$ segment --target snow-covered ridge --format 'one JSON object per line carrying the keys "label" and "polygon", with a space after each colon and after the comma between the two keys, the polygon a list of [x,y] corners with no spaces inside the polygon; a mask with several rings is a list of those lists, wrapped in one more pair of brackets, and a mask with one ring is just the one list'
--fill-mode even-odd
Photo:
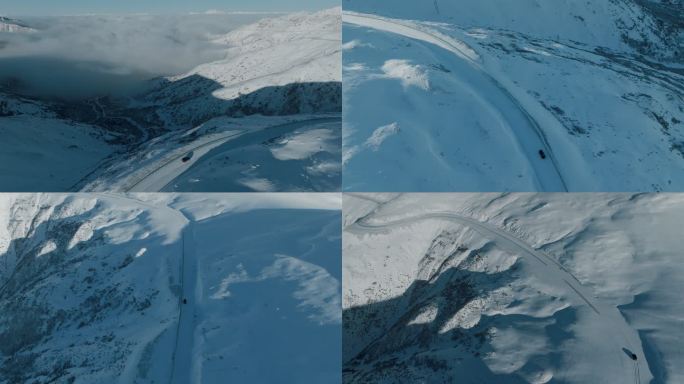
{"label": "snow-covered ridge", "polygon": [[682,17],[681,5],[676,2],[639,0],[601,0],[586,2],[571,0],[546,1],[542,0],[526,0],[513,2],[505,0],[466,0],[454,1],[440,0],[419,2],[376,0],[350,0],[345,3],[345,11],[349,10],[404,19],[456,24],[463,28],[487,27],[496,29],[521,32],[526,34],[549,39],[559,39],[619,50],[629,49],[670,61],[678,54],[678,26],[681,30]]}
{"label": "snow-covered ridge", "polygon": [[160,112],[169,123],[189,120],[194,117],[193,122],[225,112],[236,104],[243,114],[283,114],[325,112],[339,112],[341,108],[341,9],[335,8],[315,13],[299,13],[273,18],[266,18],[257,23],[240,28],[224,36],[216,38],[215,42],[226,46],[226,59],[201,65],[187,73],[162,80],[144,97],[146,101],[163,107]]}
{"label": "snow-covered ridge", "polygon": [[345,195],[343,280],[345,335],[344,353],[346,382],[413,381],[430,377],[435,383],[458,376],[476,382],[549,383],[557,380],[569,383],[609,382],[675,383],[684,377],[680,364],[684,308],[676,298],[682,274],[676,230],[672,225],[684,216],[682,197],[675,195],[588,194],[421,194],[391,195]]}
{"label": "snow-covered ridge", "polygon": [[430,28],[426,25],[408,20],[394,19],[380,16],[349,11],[343,12],[343,21],[347,23],[368,27],[428,42],[434,44],[463,58],[472,61],[479,61],[479,55],[466,44],[447,35],[440,33],[438,30]]}
{"label": "snow-covered ridge", "polygon": [[0,16],[0,32],[17,33],[32,32],[36,30],[24,24],[20,21],[5,17]]}

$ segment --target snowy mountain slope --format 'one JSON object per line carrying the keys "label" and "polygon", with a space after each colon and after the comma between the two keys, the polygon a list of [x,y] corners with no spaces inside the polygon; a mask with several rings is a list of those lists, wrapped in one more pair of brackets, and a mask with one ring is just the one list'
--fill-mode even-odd
{"label": "snowy mountain slope", "polygon": [[0,135],[2,139],[0,146],[0,161],[3,165],[0,169],[0,177],[3,181],[2,191],[39,191],[47,189],[58,191],[69,190],[79,179],[79,175],[87,173],[103,159],[120,148],[116,142],[117,136],[92,125],[61,119],[45,104],[0,92]]}
{"label": "snowy mountain slope", "polygon": [[[503,3],[497,1],[444,3],[438,15],[433,7],[410,3],[386,5],[381,2],[351,2],[346,2],[343,61],[345,121],[344,136],[345,190],[462,190],[563,191],[680,190],[683,105],[684,86],[676,43],[647,32],[662,21],[635,4],[627,2],[597,2],[587,6],[572,1],[551,5],[543,2]],[[633,32],[623,24],[637,20],[647,28],[639,32],[644,47],[661,48],[661,54],[645,56],[621,35]],[[536,18],[544,22],[519,23],[521,18]],[[492,11],[512,8],[508,14]],[[419,171],[430,167],[431,175]],[[383,100],[372,104],[368,100]]]}
{"label": "snowy mountain slope", "polygon": [[[213,263],[199,263],[200,274],[208,277],[202,289],[205,298],[200,310],[204,319],[199,327],[203,332],[199,342],[207,356],[198,369],[204,382],[287,382],[292,383],[313,382],[340,382],[341,359],[340,268],[340,239],[339,212],[306,212],[280,209],[241,213],[223,219],[219,218],[210,220],[197,229],[199,235],[203,229],[204,235],[195,237],[198,255],[215,255]],[[208,241],[215,237],[226,237],[223,242]],[[261,228],[256,234],[254,228]]]}
{"label": "snowy mountain slope", "polygon": [[301,120],[271,126],[261,131],[252,131],[233,140],[217,146],[163,188],[162,191],[257,191],[261,192],[276,191],[339,191],[342,177],[340,161],[341,155],[341,135],[340,128],[341,120],[338,116],[326,117],[319,115],[311,117],[300,116]]}
{"label": "snowy mountain slope", "polygon": [[[139,372],[145,375],[153,355],[162,362],[170,360],[171,328],[177,315],[177,299],[174,294],[180,250],[177,242],[186,221],[181,214],[161,208],[153,210],[132,201],[93,197],[29,195],[3,196],[3,219],[7,224],[8,237],[3,237],[4,244],[1,299],[4,307],[0,318],[2,383],[37,382],[114,382],[119,377],[128,382]],[[153,349],[155,340],[163,346],[158,350]]]}
{"label": "snowy mountain slope", "polygon": [[287,114],[321,112],[340,112],[341,51],[340,46],[341,24],[339,7],[311,14],[302,13],[267,19],[236,30],[214,41],[227,46],[226,59],[202,65],[185,74],[169,78],[144,96],[144,101],[162,106],[160,113],[164,121],[175,124],[215,116],[233,108],[244,109],[243,114]]}
{"label": "snowy mountain slope", "polygon": [[573,41],[587,45],[605,47],[619,51],[628,50],[656,56],[658,60],[670,61],[677,58],[682,45],[675,32],[682,27],[681,1],[619,0],[600,0],[589,3],[572,0],[562,0],[551,3],[539,0],[524,0],[514,3],[503,0],[473,1],[469,0],[420,2],[396,2],[389,6],[386,0],[346,0],[343,5],[345,10],[381,15],[393,18],[428,21],[451,24],[464,28],[487,28],[512,31],[549,40]]}
{"label": "snowy mountain slope", "polygon": [[35,31],[34,29],[17,20],[1,16],[0,17],[0,33],[4,32],[9,33],[20,33],[31,32]]}
{"label": "snowy mountain slope", "polygon": [[[327,194],[278,196],[266,194],[252,197],[241,195],[5,195],[0,201],[0,302],[0,382],[147,383],[157,382],[212,383],[231,377],[277,373],[283,382],[295,382],[339,379],[340,362],[339,265],[339,198]],[[286,349],[292,353],[290,361],[282,355],[273,366],[261,359],[261,370],[254,371],[254,356]],[[289,335],[298,334],[300,343],[294,346],[282,335],[268,333],[287,326]],[[243,335],[260,335],[259,343],[243,344]],[[313,368],[294,369],[303,359],[317,362]],[[270,227],[289,228],[285,231],[254,231]],[[237,306],[251,310],[234,312]],[[237,225],[248,220],[253,226]],[[261,314],[259,324],[252,317]],[[280,317],[264,316],[276,312]]]}
{"label": "snowy mountain slope", "polygon": [[[0,144],[30,142],[33,147],[22,146],[0,151],[7,155],[6,169],[0,172],[12,177],[3,178],[5,191],[67,191],[82,190],[139,191],[181,190],[190,191],[335,191],[341,188],[341,153],[340,12],[338,8],[313,14],[302,13],[264,19],[254,25],[243,26],[224,36],[209,36],[215,46],[223,47],[226,59],[202,65],[183,75],[152,80],[129,88],[136,90],[80,99],[60,99],[30,97],[21,93],[28,86],[15,78],[0,84],[0,127],[10,139]],[[9,165],[18,158],[32,156],[38,137],[24,137],[25,132],[41,132],[54,126],[47,134],[55,132],[68,138],[64,148],[60,145],[54,149],[46,144],[43,159],[61,159],[53,165],[46,161],[37,161],[31,164],[52,178],[36,178],[20,169]],[[131,82],[128,77],[108,74],[106,82]],[[78,167],[67,175],[56,165],[78,163]],[[83,77],[97,76],[88,70]],[[90,145],[98,136],[103,142]],[[33,119],[40,112],[41,121]],[[82,147],[89,149],[80,154]]]}
{"label": "snowy mountain slope", "polygon": [[683,338],[684,309],[671,293],[682,289],[681,266],[674,225],[684,213],[684,202],[677,195],[579,194],[492,194],[410,195],[346,195],[344,203],[343,269],[344,363],[345,382],[413,382],[447,382],[456,377],[465,382],[545,383],[628,382],[674,383],[682,380],[680,345]]}
{"label": "snowy mountain slope", "polygon": [[339,190],[341,182],[341,171],[339,163],[341,155],[340,118],[334,115],[297,115],[284,117],[215,118],[189,131],[173,131],[153,139],[122,161],[120,155],[111,156],[100,163],[95,172],[88,175],[76,184],[75,189],[87,191],[121,190],[126,192],[163,191],[209,192],[234,191],[274,191],[285,190],[332,191]]}

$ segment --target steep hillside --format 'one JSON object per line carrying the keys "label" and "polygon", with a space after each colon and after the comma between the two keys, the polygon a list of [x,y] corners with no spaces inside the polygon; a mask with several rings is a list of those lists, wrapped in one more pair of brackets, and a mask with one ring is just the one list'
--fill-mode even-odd
{"label": "steep hillside", "polygon": [[86,174],[96,167],[103,158],[121,150],[121,135],[116,132],[107,131],[96,125],[81,123],[59,117],[50,104],[6,93],[0,92],[0,172],[2,179],[0,183],[0,191],[64,191],[69,190]]}
{"label": "steep hillside", "polygon": [[562,0],[552,3],[541,0],[524,0],[514,3],[503,0],[476,1],[468,0],[451,1],[403,2],[389,6],[386,0],[344,0],[344,9],[396,18],[454,24],[463,28],[487,27],[494,29],[514,31],[544,39],[575,41],[586,45],[606,47],[616,50],[632,50],[655,56],[663,60],[672,60],[680,54],[681,44],[676,32],[681,30],[683,19],[681,1],[639,0],[601,0],[588,3],[572,0]]}
{"label": "steep hillside", "polygon": [[[0,347],[0,383],[211,383],[228,379],[239,381],[262,381],[277,376],[281,382],[297,383],[303,380],[339,382],[340,360],[340,275],[339,198],[323,194],[278,196],[134,195],[84,195],[6,195],[0,198]],[[302,367],[303,361],[316,362],[313,366]],[[292,346],[291,336],[299,341]]]}
{"label": "steep hillside", "polygon": [[429,382],[564,383],[614,382],[677,383],[684,377],[681,367],[684,309],[676,295],[682,285],[682,266],[675,225],[684,216],[684,201],[678,195],[581,194],[469,194],[409,195],[346,195],[344,203],[343,269],[344,379],[346,383],[386,382],[391,383]]}
{"label": "steep hillside", "polygon": [[[684,80],[681,57],[681,16],[675,4],[610,0],[587,3],[572,1],[547,2],[531,0],[519,1],[394,2],[349,0],[344,3],[344,83],[345,135],[344,144],[345,190],[532,191],[681,191],[684,159],[681,149],[684,136]],[[433,169],[429,176],[420,170]]]}
{"label": "steep hillside", "polygon": [[[341,93],[340,8],[315,13],[299,13],[263,19],[255,24],[240,27],[225,35],[205,37],[212,48],[223,51],[225,59],[204,64],[185,74],[140,82],[140,74],[99,63],[43,59],[26,63],[24,58],[6,61],[2,68],[11,75],[30,64],[34,75],[28,81],[14,76],[0,77],[0,134],[7,139],[0,142],[0,172],[9,176],[0,179],[0,191],[78,191],[82,190],[133,191],[333,191],[341,189]],[[102,84],[113,87],[111,93],[85,97],[60,97],[44,94],[37,96],[28,91],[45,88],[61,90],[62,86],[40,87],[40,74],[45,65],[69,79],[76,77],[67,87],[79,88],[81,82]]]}
{"label": "steep hillside", "polygon": [[232,116],[257,114],[270,115],[289,115],[301,113],[339,113],[341,109],[341,58],[340,41],[341,31],[340,8],[309,14],[303,13],[268,19],[236,30],[213,41],[227,47],[226,59],[202,65],[185,74],[168,78],[160,82],[155,89],[143,96],[143,101],[158,106],[161,118],[170,124],[197,123],[212,117],[228,114]]}

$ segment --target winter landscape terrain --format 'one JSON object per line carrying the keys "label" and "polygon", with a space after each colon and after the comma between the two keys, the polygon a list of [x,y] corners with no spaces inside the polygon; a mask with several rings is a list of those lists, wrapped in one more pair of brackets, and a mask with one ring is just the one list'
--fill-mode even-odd
{"label": "winter landscape terrain", "polygon": [[0,17],[0,190],[13,192],[118,191],[123,192],[192,191],[338,191],[341,187],[341,27],[340,8],[321,11],[284,14],[220,14],[32,17],[21,20]]}
{"label": "winter landscape terrain", "polygon": [[341,381],[341,261],[340,195],[324,194],[163,194],[5,194],[0,197],[0,384],[30,383],[335,383]]}
{"label": "winter landscape terrain", "polygon": [[684,197],[678,194],[345,194],[343,204],[343,370],[346,383],[684,383],[684,305],[680,297],[684,287],[680,224],[684,218]]}
{"label": "winter landscape terrain", "polygon": [[596,1],[488,0],[423,1],[343,0],[343,100],[344,112],[343,145],[344,191],[681,191],[684,187],[684,3],[680,0],[600,0]]}

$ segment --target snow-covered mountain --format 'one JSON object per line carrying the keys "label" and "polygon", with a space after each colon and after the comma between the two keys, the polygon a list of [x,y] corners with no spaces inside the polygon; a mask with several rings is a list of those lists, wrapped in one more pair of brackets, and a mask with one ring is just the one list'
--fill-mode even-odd
{"label": "snow-covered mountain", "polygon": [[680,195],[582,194],[437,194],[369,195],[344,195],[343,272],[343,339],[344,383],[480,382],[513,383],[678,383],[684,379],[682,344],[684,340],[684,307],[678,297],[684,283],[677,225],[684,216],[684,200]]}
{"label": "snow-covered mountain", "polygon": [[588,2],[521,0],[399,2],[349,0],[344,2],[344,134],[345,190],[530,191],[674,191],[684,189],[684,157],[681,150],[684,137],[684,67],[681,46],[683,39],[681,2],[658,2],[623,0],[605,0]]}
{"label": "snow-covered mountain", "polygon": [[2,16],[0,16],[0,32],[16,33],[31,32],[35,31],[34,29],[25,24],[18,20],[13,19]]}
{"label": "snow-covered mountain", "polygon": [[143,96],[143,100],[160,107],[160,117],[171,124],[202,121],[215,116],[260,113],[265,115],[325,112],[340,113],[341,93],[341,16],[339,7],[315,13],[299,13],[276,18],[270,18],[236,30],[225,36],[215,38],[213,42],[227,46],[226,59],[201,65],[187,73],[161,80],[153,90]]}
{"label": "snow-covered mountain", "polygon": [[683,15],[681,0],[602,0],[586,3],[574,0],[562,0],[552,3],[541,0],[524,0],[514,3],[503,0],[474,1],[468,0],[448,1],[438,0],[419,3],[406,1],[390,4],[384,0],[348,0],[344,2],[345,10],[382,15],[392,18],[431,21],[453,24],[458,27],[467,28],[485,27],[497,30],[507,30],[548,40],[567,40],[597,47],[606,47],[619,51],[631,50],[649,55],[656,60],[671,61],[681,55],[681,30]]}
{"label": "snow-covered mountain", "polygon": [[[0,189],[8,191],[66,191],[81,190],[136,191],[336,191],[341,189],[341,23],[340,8],[313,13],[299,13],[264,19],[255,24],[239,27],[226,35],[207,37],[225,51],[225,59],[204,64],[182,75],[154,79],[134,88],[136,92],[77,100],[50,99],[31,97],[21,92],[27,86],[17,79],[6,79],[0,85],[0,132],[7,139],[0,143],[3,165],[0,169],[13,178],[3,178]],[[27,158],[34,159],[27,167],[44,176],[39,179],[22,167],[10,166]],[[36,145],[42,132],[57,139],[43,145]],[[66,172],[60,167],[64,164],[77,164],[78,169]],[[64,159],[53,165],[48,159]]]}
{"label": "snow-covered mountain", "polygon": [[157,194],[121,195],[94,194],[82,195],[4,194],[0,199],[0,384],[29,383],[175,383],[260,382],[339,382],[341,341],[340,288],[340,197],[326,194],[190,195]]}
{"label": "snow-covered mountain", "polygon": [[60,118],[58,113],[51,104],[0,91],[0,167],[0,191],[65,191],[70,189],[85,175],[98,166],[98,162],[116,152],[125,151],[119,139],[121,135],[87,123],[79,123],[69,119]]}

